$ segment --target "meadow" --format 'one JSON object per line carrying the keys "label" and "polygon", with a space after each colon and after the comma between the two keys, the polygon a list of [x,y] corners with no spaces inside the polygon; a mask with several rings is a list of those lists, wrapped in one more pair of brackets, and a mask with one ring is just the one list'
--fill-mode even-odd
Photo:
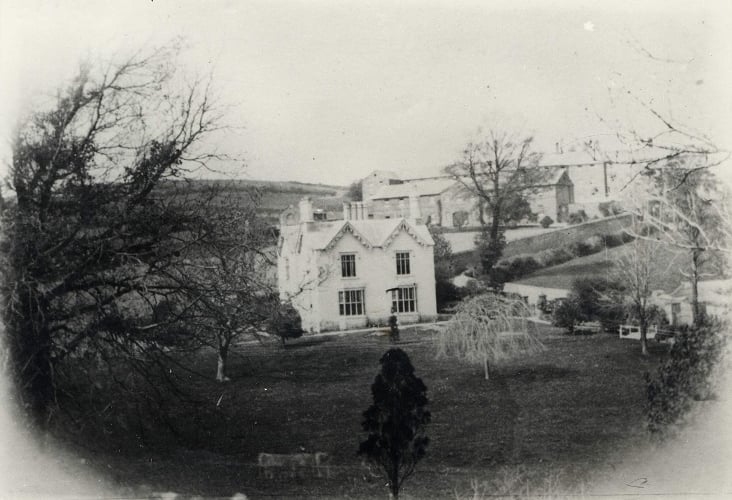
{"label": "meadow", "polygon": [[[370,386],[379,368],[379,359],[391,346],[385,338],[367,331],[338,336],[304,337],[281,348],[275,343],[246,342],[235,347],[229,384],[222,385],[194,373],[214,375],[215,353],[201,352],[186,359],[191,372],[189,385],[201,412],[171,405],[166,417],[179,431],[181,438],[160,439],[154,444],[117,450],[97,449],[89,442],[84,451],[88,466],[110,480],[123,495],[148,495],[155,491],[174,491],[180,494],[227,497],[239,492],[251,498],[290,497],[386,498],[384,480],[362,464],[355,451],[363,438],[361,415],[371,402]],[[553,327],[541,326],[539,334],[547,350],[497,367],[489,381],[483,379],[481,368],[446,359],[435,359],[431,329],[405,329],[398,346],[407,352],[428,389],[432,419],[426,431],[431,440],[427,455],[402,490],[403,498],[452,497],[469,493],[471,480],[490,481],[509,470],[520,471],[520,482],[539,495],[547,477],[552,477],[553,488],[571,489],[592,480],[592,476],[645,439],[643,372],[653,370],[665,352],[665,346],[653,344],[650,358],[641,358],[637,343],[608,335],[568,336]],[[258,453],[329,453],[330,477],[307,474],[263,476],[257,466]]]}

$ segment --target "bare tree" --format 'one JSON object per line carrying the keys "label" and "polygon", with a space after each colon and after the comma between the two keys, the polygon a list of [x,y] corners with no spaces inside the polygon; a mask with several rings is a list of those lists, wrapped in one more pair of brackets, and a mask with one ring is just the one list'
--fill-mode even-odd
{"label": "bare tree", "polygon": [[[721,273],[720,256],[728,251],[725,230],[729,221],[723,211],[723,200],[726,196],[721,187],[719,180],[707,168],[697,168],[694,158],[683,158],[670,160],[662,167],[652,173],[651,181],[644,192],[645,204],[636,212],[642,217],[645,227],[653,229],[654,236],[670,246],[687,253],[686,264],[679,270],[689,283],[694,324],[700,324],[702,317],[698,293],[698,282],[705,277],[717,276]],[[648,235],[640,234],[640,238],[648,239]]]}
{"label": "bare tree", "polygon": [[[257,199],[239,199],[235,193],[220,193],[217,199],[217,207],[211,210],[201,238],[195,246],[189,246],[180,265],[170,269],[166,274],[180,301],[177,320],[188,326],[198,345],[212,347],[217,354],[216,380],[220,382],[228,381],[227,366],[230,348],[233,342],[245,335],[254,335],[268,328],[268,324],[280,305],[274,286],[274,247],[276,240],[273,232],[257,214]],[[251,198],[251,193],[244,197]]]}
{"label": "bare tree", "polygon": [[[460,182],[466,192],[478,199],[482,209],[481,214],[485,211],[490,219],[487,230],[487,235],[492,245],[500,248],[490,254],[500,256],[502,248],[501,226],[510,210],[522,205],[518,200],[522,199],[545,178],[545,173],[537,167],[539,155],[532,151],[533,137],[494,129],[488,129],[480,141],[468,143],[463,151],[461,160],[444,168],[444,172]],[[491,267],[495,262],[486,261],[483,267]],[[490,268],[483,271],[489,272]]]}
{"label": "bare tree", "polygon": [[489,379],[489,365],[510,359],[523,354],[529,354],[540,351],[543,347],[529,323],[530,312],[524,301],[509,298],[496,294],[487,294],[474,297],[461,303],[455,315],[441,332],[437,333],[435,339],[438,357],[454,357],[472,363],[481,364],[484,370],[485,380]]}
{"label": "bare tree", "polygon": [[619,283],[620,287],[612,291],[610,296],[601,297],[601,299],[622,303],[626,301],[633,316],[637,319],[640,329],[642,356],[648,356],[647,332],[655,310],[654,304],[650,301],[653,290],[658,286],[659,278],[656,274],[658,267],[656,263],[661,245],[658,241],[640,239],[636,239],[624,247],[627,251],[622,254],[615,262],[613,278]]}
{"label": "bare tree", "polygon": [[145,329],[139,320],[161,285],[156,277],[179,261],[180,253],[200,235],[203,199],[192,200],[167,180],[183,175],[189,169],[204,166],[218,155],[201,151],[198,146],[207,135],[219,129],[221,116],[211,98],[210,81],[198,79],[186,82],[176,71],[178,47],[173,46],[136,54],[122,62],[96,67],[83,65],[74,79],[47,106],[32,113],[16,130],[8,183],[15,196],[7,203],[2,215],[7,236],[3,250],[4,319],[11,352],[12,367],[21,403],[36,424],[46,425],[65,394],[58,384],[68,370],[77,370],[82,356],[98,359],[123,356],[145,371],[153,366],[134,361],[151,346],[144,343]]}
{"label": "bare tree", "polygon": [[[727,167],[731,152],[722,148],[706,133],[676,119],[672,111],[664,111],[652,100],[641,99],[632,89],[620,86],[616,97],[626,100],[647,119],[643,129],[630,125],[627,115],[614,122],[601,117],[601,121],[613,128],[621,145],[631,154],[635,172],[620,190],[629,206],[647,225],[656,229],[661,241],[671,246],[689,251],[688,266],[681,270],[691,287],[694,323],[698,324],[702,317],[698,299],[698,281],[706,275],[720,275],[719,271],[710,274],[711,263],[719,258],[717,254],[729,255],[732,251],[729,244],[732,233],[732,213],[728,204],[729,194],[724,190],[717,174]],[[637,41],[629,44],[653,64],[661,63],[666,64],[673,63],[673,59],[657,58]],[[606,153],[604,158],[612,163],[614,155]],[[640,238],[647,238],[646,234],[633,234]]]}

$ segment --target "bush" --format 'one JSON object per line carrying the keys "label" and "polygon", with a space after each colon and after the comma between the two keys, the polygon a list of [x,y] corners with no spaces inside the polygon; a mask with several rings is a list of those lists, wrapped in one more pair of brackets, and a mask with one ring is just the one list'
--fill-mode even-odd
{"label": "bush", "polygon": [[560,248],[555,248],[544,250],[536,254],[535,260],[543,267],[547,267],[560,264],[568,261],[575,257],[569,249],[565,247],[558,247]]}
{"label": "bush", "polygon": [[273,309],[269,322],[268,329],[270,333],[280,337],[283,345],[285,345],[287,339],[292,339],[301,337],[303,333],[301,318],[297,310],[288,301]]}
{"label": "bush", "polygon": [[624,209],[618,203],[614,201],[606,202],[599,203],[598,208],[601,213],[604,217],[615,216],[613,215],[618,215],[624,212]]}
{"label": "bush", "polygon": [[694,328],[687,328],[676,334],[670,350],[668,360],[659,368],[654,377],[646,372],[647,400],[646,410],[649,432],[662,434],[672,430],[675,425],[680,423],[696,401],[711,399],[713,395],[713,378],[714,370],[721,357],[724,347],[724,340],[720,323],[713,323]]}
{"label": "bush", "polygon": [[446,307],[462,299],[465,294],[461,289],[448,280],[436,280],[436,303],[438,312],[444,311]]}
{"label": "bush", "polygon": [[601,238],[597,236],[592,236],[582,241],[573,243],[570,247],[571,251],[577,256],[584,256],[593,254],[599,252],[603,247],[603,242]]}
{"label": "bush", "polygon": [[586,277],[576,279],[573,284],[572,291],[572,296],[576,297],[577,302],[586,321],[602,321],[606,319],[613,322],[616,318],[617,308],[618,304],[604,299],[603,296],[611,295],[613,292],[620,291],[622,287],[619,283],[605,278],[593,277]]}
{"label": "bush", "polygon": [[540,221],[540,225],[544,228],[547,228],[555,222],[552,218],[548,216],[544,216]]}
{"label": "bush", "polygon": [[489,230],[487,227],[475,237],[476,250],[476,254],[481,266],[483,274],[490,274],[491,269],[497,264],[502,254],[506,244],[505,235],[501,232],[496,240],[491,239]]}
{"label": "bush", "polygon": [[617,333],[617,328],[622,324],[626,323],[628,311],[624,304],[608,303],[610,304],[604,304],[598,309],[596,319],[599,321],[601,330],[607,333]]}
{"label": "bush", "polygon": [[485,293],[488,291],[488,287],[482,282],[478,280],[470,280],[467,284],[464,290],[465,297],[471,297]]}
{"label": "bush", "polygon": [[500,272],[504,282],[519,278],[535,271],[542,267],[540,263],[531,255],[519,255],[500,262],[495,269]]}
{"label": "bush", "polygon": [[587,238],[584,242],[588,247],[592,249],[592,253],[596,253],[603,249],[604,245],[602,237],[598,235],[594,235]]}
{"label": "bush", "polygon": [[571,224],[580,224],[587,221],[588,217],[585,211],[581,209],[581,210],[574,212],[570,213],[568,217],[568,222]]}
{"label": "bush", "polygon": [[584,242],[576,242],[570,245],[570,249],[573,254],[578,257],[589,255],[594,253],[591,248]]}
{"label": "bush", "polygon": [[573,334],[576,325],[584,320],[581,310],[578,303],[573,297],[569,297],[554,308],[552,319],[553,325],[566,329],[568,333]]}
{"label": "bush", "polygon": [[611,234],[603,235],[596,235],[603,239],[604,247],[611,248],[619,246],[634,240],[634,237],[625,231],[620,232]]}

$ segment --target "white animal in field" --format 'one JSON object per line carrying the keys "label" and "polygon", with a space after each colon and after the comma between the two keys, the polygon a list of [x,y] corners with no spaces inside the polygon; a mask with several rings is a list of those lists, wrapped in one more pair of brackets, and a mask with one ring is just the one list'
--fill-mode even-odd
{"label": "white animal in field", "polygon": [[266,478],[271,479],[275,477],[275,473],[280,474],[288,474],[292,477],[298,474],[302,474],[308,471],[314,471],[318,477],[323,477],[323,470],[328,478],[330,476],[330,470],[328,465],[329,455],[324,452],[318,452],[314,453],[279,454],[269,453],[260,453],[258,457],[258,472]]}

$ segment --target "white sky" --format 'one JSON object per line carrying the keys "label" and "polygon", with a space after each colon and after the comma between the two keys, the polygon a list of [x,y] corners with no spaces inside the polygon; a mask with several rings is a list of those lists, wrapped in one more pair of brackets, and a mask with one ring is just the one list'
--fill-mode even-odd
{"label": "white sky", "polygon": [[[39,92],[49,92],[71,75],[81,59],[103,57],[184,36],[190,48],[185,58],[190,68],[205,73],[213,69],[218,96],[232,105],[227,121],[244,128],[217,139],[219,148],[246,156],[248,167],[236,174],[250,178],[346,184],[378,168],[399,171],[405,176],[431,175],[458,157],[461,148],[480,125],[525,122],[525,129],[535,134],[540,149],[551,152],[559,139],[568,144],[591,136],[611,145],[610,130],[597,119],[598,115],[643,127],[649,115],[626,99],[610,100],[626,87],[676,119],[712,136],[720,146],[729,148],[732,110],[732,2],[617,2],[510,2],[347,2],[333,1],[269,2],[77,1],[15,2],[0,0],[0,155],[4,164],[10,159],[8,140],[14,121]],[[644,49],[660,60],[649,58]]]}

